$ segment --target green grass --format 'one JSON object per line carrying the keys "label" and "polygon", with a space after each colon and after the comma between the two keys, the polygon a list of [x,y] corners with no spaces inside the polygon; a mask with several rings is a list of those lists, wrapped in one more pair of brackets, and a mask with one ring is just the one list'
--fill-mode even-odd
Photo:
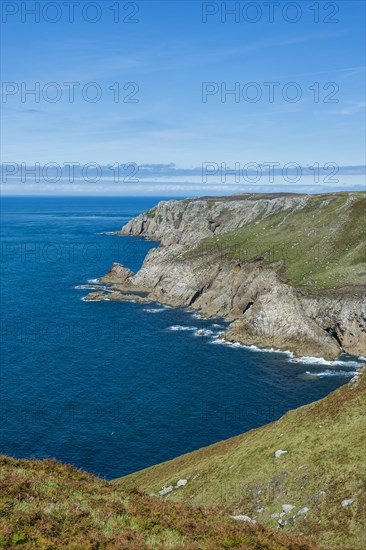
{"label": "green grass", "polygon": [[[297,534],[305,534],[326,549],[363,549],[366,535],[365,528],[366,522],[365,505],[366,501],[364,471],[366,445],[365,440],[365,421],[366,376],[365,370],[358,387],[344,386],[322,400],[289,412],[278,421],[263,427],[120,479],[115,484],[124,487],[136,487],[155,494],[163,487],[173,485],[180,479],[188,479],[187,484],[162,497],[166,501],[190,502],[197,505],[216,506],[220,512],[234,514],[245,514],[273,528],[277,526],[278,518],[271,518],[272,514],[281,513],[283,503],[295,506],[292,514],[283,517],[289,521],[284,530]],[[309,513],[294,521],[290,518],[303,507],[309,508]],[[349,497],[355,499],[350,507],[342,507],[341,502]],[[275,450],[286,450],[287,454],[275,459]]]}
{"label": "green grass", "polygon": [[190,506],[181,503],[165,502],[132,489],[125,489],[69,466],[50,460],[18,460],[0,456],[0,548],[16,549],[55,550],[61,549],[76,550],[126,549],[133,550],[168,548],[186,548],[190,550],[230,548],[280,550],[310,550],[315,547],[296,538],[258,526],[252,526],[220,515],[214,510]]}
{"label": "green grass", "polygon": [[351,285],[361,285],[365,283],[366,269],[365,265],[366,249],[365,233],[366,203],[365,193],[338,193],[312,196],[305,208],[294,212],[284,211],[266,218],[263,210],[255,221],[239,229],[205,239],[194,249],[185,255],[189,258],[193,255],[204,254],[206,258],[212,255],[213,261],[217,255],[244,262],[262,256],[264,263],[282,262],[281,274],[293,285],[315,291]]}

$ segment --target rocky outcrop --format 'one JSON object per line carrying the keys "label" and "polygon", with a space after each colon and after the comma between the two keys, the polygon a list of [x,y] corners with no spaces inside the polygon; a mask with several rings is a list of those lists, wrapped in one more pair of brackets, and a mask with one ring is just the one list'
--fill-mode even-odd
{"label": "rocky outcrop", "polygon": [[[207,235],[218,232],[224,234],[236,228],[250,224],[254,226],[261,220],[282,213],[278,225],[282,224],[299,209],[306,208],[310,200],[308,195],[236,200],[187,200],[162,202],[154,209],[130,221],[121,231],[121,235],[141,235],[158,240],[162,239],[160,246],[149,251],[140,270],[135,274],[120,264],[114,264],[110,272],[100,282],[113,284],[110,289],[124,296],[128,293],[147,293],[143,300],[151,300],[173,306],[186,306],[196,310],[206,317],[221,316],[232,322],[227,331],[221,336],[225,339],[259,347],[288,350],[299,356],[313,356],[334,359],[342,350],[357,355],[364,355],[366,347],[366,309],[362,297],[362,288],[355,286],[332,289],[311,294],[291,284],[282,276],[284,261],[265,262],[263,257],[257,256],[248,261],[239,261],[221,253],[220,249],[211,248],[208,252],[203,248],[199,253],[196,247]],[[118,299],[115,294],[107,299]]]}
{"label": "rocky outcrop", "polygon": [[125,267],[118,263],[114,263],[112,267],[108,273],[103,277],[99,279],[100,282],[105,283],[123,283],[134,274],[131,270]]}
{"label": "rocky outcrop", "polygon": [[139,295],[126,293],[118,291],[108,291],[108,293],[101,291],[95,291],[97,292],[92,292],[87,295],[84,300],[87,301],[127,301],[141,303],[148,303],[152,301],[147,298]]}
{"label": "rocky outcrop", "polygon": [[332,292],[323,292],[321,296],[303,296],[301,298],[304,309],[306,315],[317,322],[319,326],[337,341],[344,350],[355,355],[364,356],[366,351],[366,325],[365,321],[366,317],[366,307],[364,289],[356,287],[350,288],[338,289]]}

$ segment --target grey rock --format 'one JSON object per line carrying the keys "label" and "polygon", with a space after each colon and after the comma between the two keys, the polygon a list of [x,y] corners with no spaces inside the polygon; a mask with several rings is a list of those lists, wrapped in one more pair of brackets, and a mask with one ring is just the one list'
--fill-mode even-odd
{"label": "grey rock", "polygon": [[282,509],[284,513],[288,513],[292,511],[292,510],[296,507],[290,504],[284,504],[283,506],[282,504]]}
{"label": "grey rock", "polygon": [[186,479],[182,479],[178,480],[178,481],[176,485],[176,488],[185,486],[187,484],[188,480]]}
{"label": "grey rock", "polygon": [[288,453],[288,451],[279,449],[280,450],[275,451],[275,458],[279,458],[283,455]]}
{"label": "grey rock", "polygon": [[303,515],[305,515],[309,510],[309,508],[307,507],[302,507],[293,517],[292,519],[295,521],[300,517]]}
{"label": "grey rock", "polygon": [[256,520],[251,519],[249,516],[245,515],[231,515],[230,518],[241,521],[243,521],[253,524],[257,523],[256,522]]}
{"label": "grey rock", "polygon": [[[310,294],[298,290],[281,279],[282,261],[264,265],[259,254],[256,261],[230,260],[217,249],[207,253],[204,248],[197,254],[189,254],[204,238],[230,231],[282,211],[288,216],[308,205],[309,197],[305,195],[265,196],[261,198],[245,195],[236,198],[208,199],[193,199],[162,201],[152,210],[133,219],[120,231],[120,235],[142,235],[153,240],[161,241],[159,246],[149,251],[140,270],[135,274],[120,264],[114,264],[109,272],[99,281],[112,284],[122,292],[148,292],[148,299],[172,306],[182,306],[194,308],[205,317],[221,316],[232,322],[228,329],[221,337],[229,342],[238,342],[245,345],[291,352],[298,356],[322,357],[331,360],[337,357],[342,349],[356,355],[364,354],[366,334],[366,308],[355,289],[347,289]],[[115,300],[117,296],[105,298]]]}
{"label": "grey rock", "polygon": [[171,486],[167,486],[169,487],[164,487],[160,490],[158,494],[161,496],[163,496],[173,491],[173,487]]}

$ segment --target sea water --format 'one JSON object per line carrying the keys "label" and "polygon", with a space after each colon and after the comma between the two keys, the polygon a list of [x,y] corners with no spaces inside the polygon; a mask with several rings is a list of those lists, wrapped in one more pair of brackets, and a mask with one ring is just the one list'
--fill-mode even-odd
{"label": "sea water", "polygon": [[143,304],[127,302],[86,302],[82,299],[97,285],[96,279],[104,274],[116,260],[135,271],[140,267],[148,250],[158,244],[142,238],[116,236],[111,233],[121,228],[128,220],[155,205],[159,198],[57,198],[6,197],[2,201],[1,299],[2,315],[1,426],[1,453],[17,457],[55,458],[108,478],[121,476],[243,432],[279,418],[288,410],[319,399],[350,379],[363,361],[345,356],[333,363],[307,358],[298,360],[285,353],[259,351],[252,347],[225,344],[218,337],[227,324],[221,319],[203,319],[190,310],[163,307],[157,303]]}

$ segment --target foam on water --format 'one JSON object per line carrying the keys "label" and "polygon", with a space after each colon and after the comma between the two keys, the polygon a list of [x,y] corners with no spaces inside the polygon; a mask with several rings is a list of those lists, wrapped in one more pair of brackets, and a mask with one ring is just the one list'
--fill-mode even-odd
{"label": "foam on water", "polygon": [[351,360],[340,360],[338,359],[331,361],[321,358],[306,356],[300,357],[292,358],[289,361],[292,363],[299,363],[316,365],[336,367],[350,367],[359,368],[362,366],[362,362]]}
{"label": "foam on water", "polygon": [[192,317],[198,319],[203,320],[207,320],[207,318],[203,316],[198,313],[192,313]]}
{"label": "foam on water", "polygon": [[[295,357],[292,351],[286,350],[282,350],[274,348],[259,348],[254,345],[245,345],[238,342],[229,342],[219,337],[224,333],[214,334],[211,344],[218,344],[227,345],[236,348],[240,348],[255,352],[268,353],[280,353],[288,356],[288,362],[292,363],[316,365],[334,367],[347,367],[360,369],[366,359],[362,356],[358,356],[356,360],[351,359],[347,360],[337,359],[330,361],[323,358],[309,356]],[[331,372],[338,373],[343,371],[330,371]],[[211,326],[219,326],[221,325],[214,324]],[[329,374],[324,374],[324,376],[331,375]],[[348,372],[347,370],[342,372]]]}
{"label": "foam on water", "polygon": [[356,375],[358,371],[351,371],[337,370],[333,370],[327,369],[327,370],[319,372],[314,372],[306,371],[306,375],[308,375],[321,378],[326,377],[336,376],[337,377],[345,377],[350,378]]}
{"label": "foam on water", "polygon": [[259,348],[254,345],[245,345],[238,342],[233,342],[227,341],[219,337],[224,333],[219,333],[212,338],[211,344],[220,344],[230,346],[236,348],[240,348],[248,350],[248,351],[266,353],[279,353],[284,354],[292,358],[294,354],[288,350],[281,350],[273,348]]}
{"label": "foam on water", "polygon": [[103,288],[104,290],[104,287],[92,285],[78,285],[74,287],[74,288],[78,290],[100,290]]}
{"label": "foam on water", "polygon": [[175,331],[194,331],[198,330],[198,327],[186,326],[178,325],[174,325],[169,327],[168,326],[168,330]]}
{"label": "foam on water", "polygon": [[218,335],[213,336],[211,341],[210,342],[211,344],[215,344],[229,346],[235,348],[249,349],[249,347],[241,344],[238,342],[230,342],[219,337],[223,333],[216,334]]}
{"label": "foam on water", "polygon": [[172,307],[164,304],[159,304],[159,307],[151,308],[143,308],[144,311],[151,313],[155,313],[162,312],[168,309],[172,309]]}

